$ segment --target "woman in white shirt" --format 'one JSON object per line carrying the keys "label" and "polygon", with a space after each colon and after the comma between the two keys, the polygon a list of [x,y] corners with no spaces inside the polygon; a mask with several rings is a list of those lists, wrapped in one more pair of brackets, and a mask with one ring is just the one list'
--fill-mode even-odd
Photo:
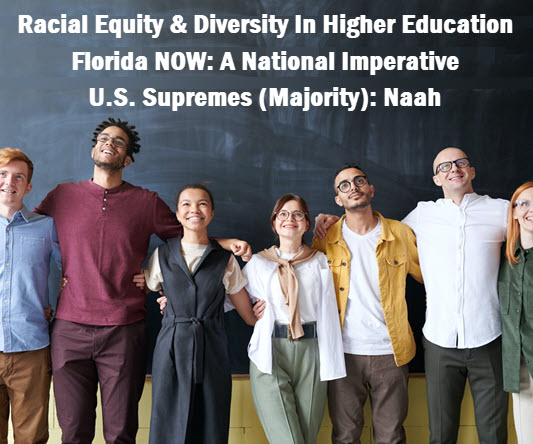
{"label": "woman in white shirt", "polygon": [[287,193],[277,201],[270,219],[272,229],[279,237],[279,245],[254,255],[243,271],[248,280],[246,288],[249,294],[257,299],[264,299],[266,304],[263,316],[256,324],[249,346],[251,389],[257,413],[270,443],[315,444],[324,413],[328,380],[341,378],[346,375],[340,326],[332,276],[325,255],[312,249],[303,243],[303,234],[311,228],[307,205],[301,197]]}

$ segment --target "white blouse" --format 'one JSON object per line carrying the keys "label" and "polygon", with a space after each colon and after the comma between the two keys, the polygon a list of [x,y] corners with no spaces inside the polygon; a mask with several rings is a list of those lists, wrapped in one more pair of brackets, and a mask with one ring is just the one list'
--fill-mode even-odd
{"label": "white blouse", "polygon": [[[326,256],[318,252],[313,258],[295,266],[295,272],[299,282],[298,295],[302,322],[309,322],[316,321],[320,363],[320,379],[324,381],[342,378],[346,376],[342,338],[332,275],[328,265]],[[272,334],[275,321],[288,324],[288,312],[280,286],[277,271],[277,263],[268,260],[256,253],[242,271],[248,280],[246,288],[250,296],[259,299],[263,299],[267,302],[264,315],[256,324],[248,348],[249,357],[261,372],[272,374]]]}

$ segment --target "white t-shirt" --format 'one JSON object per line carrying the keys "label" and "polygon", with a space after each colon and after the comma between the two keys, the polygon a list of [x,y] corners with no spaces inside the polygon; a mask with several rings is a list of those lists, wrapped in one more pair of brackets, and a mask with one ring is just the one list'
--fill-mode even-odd
{"label": "white t-shirt", "polygon": [[342,334],[345,353],[363,355],[384,355],[393,353],[392,347],[382,308],[379,287],[379,271],[376,256],[376,248],[382,232],[381,222],[378,218],[378,223],[374,229],[365,235],[360,235],[350,230],[344,220],[342,228],[342,234],[351,254],[350,275],[350,284]]}
{"label": "white t-shirt", "polygon": [[[243,274],[235,257],[231,255],[223,277],[223,282],[227,294],[234,294],[240,291],[247,283],[247,279]],[[157,291],[161,290],[161,283],[164,282],[159,260],[158,247],[152,255],[144,272],[147,286],[151,291]],[[191,273],[193,272],[207,248],[207,245],[201,244],[182,243],[181,248],[182,255]],[[232,302],[226,297],[223,310],[228,311],[234,309]]]}

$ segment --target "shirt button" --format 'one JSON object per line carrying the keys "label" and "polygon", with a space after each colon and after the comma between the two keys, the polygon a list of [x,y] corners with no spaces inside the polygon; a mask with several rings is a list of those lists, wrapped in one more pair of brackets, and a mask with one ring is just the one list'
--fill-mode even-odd
{"label": "shirt button", "polygon": [[327,263],[330,264],[331,264],[331,260],[328,260]]}
{"label": "shirt button", "polygon": [[341,291],[344,291],[344,288],[342,287],[341,286],[339,290]]}
{"label": "shirt button", "polygon": [[10,231],[10,228],[8,227],[7,226],[6,231]]}
{"label": "shirt button", "polygon": [[105,203],[106,199],[106,198],[103,199]]}
{"label": "shirt button", "polygon": [[346,263],[344,262],[342,262],[342,266],[346,266]]}
{"label": "shirt button", "polygon": [[102,210],[105,210],[105,207],[102,207]]}

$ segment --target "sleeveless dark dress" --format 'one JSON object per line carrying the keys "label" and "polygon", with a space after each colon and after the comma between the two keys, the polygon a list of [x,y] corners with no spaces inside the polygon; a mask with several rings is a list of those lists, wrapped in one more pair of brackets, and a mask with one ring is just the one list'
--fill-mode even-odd
{"label": "sleeveless dark dress", "polygon": [[152,404],[150,444],[184,443],[227,444],[228,440],[231,393],[231,377],[226,334],[224,327],[224,310],[225,290],[222,281],[231,253],[221,248],[217,241],[211,240],[195,270],[191,274],[181,253],[181,238],[173,238],[159,248],[159,259],[164,281],[162,285],[164,293],[168,300],[153,357]]}

